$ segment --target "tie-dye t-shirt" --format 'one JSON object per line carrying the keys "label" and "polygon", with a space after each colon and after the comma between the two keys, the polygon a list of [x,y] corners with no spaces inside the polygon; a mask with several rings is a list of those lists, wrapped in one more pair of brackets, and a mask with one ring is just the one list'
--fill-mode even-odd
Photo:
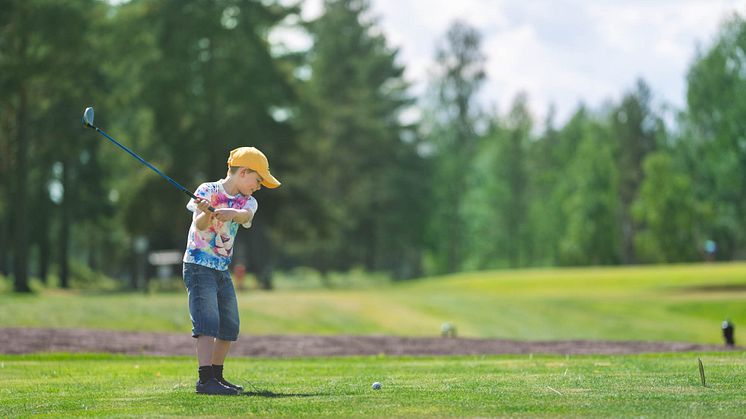
{"label": "tie-dye t-shirt", "polygon": [[[227,270],[232,258],[234,240],[240,225],[232,220],[224,222],[213,219],[207,229],[201,231],[197,229],[195,223],[197,206],[195,200],[190,200],[186,208],[195,213],[189,232],[186,250],[183,260],[184,262],[197,264],[221,271]],[[227,194],[221,181],[216,182],[202,183],[195,192],[195,196],[207,199],[213,208],[223,208],[246,209],[250,210],[255,214],[258,208],[258,203],[255,197],[238,194],[234,196]],[[251,225],[251,220],[242,226],[248,229]]]}

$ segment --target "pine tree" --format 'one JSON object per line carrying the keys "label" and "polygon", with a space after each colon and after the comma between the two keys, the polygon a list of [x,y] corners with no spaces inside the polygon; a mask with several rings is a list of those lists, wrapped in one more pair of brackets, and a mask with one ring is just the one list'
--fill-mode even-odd
{"label": "pine tree", "polygon": [[309,219],[313,221],[296,226],[295,233],[303,242],[297,241],[293,253],[322,272],[361,266],[369,270],[387,270],[405,278],[419,271],[422,222],[420,214],[424,194],[425,168],[416,150],[415,127],[402,123],[401,112],[412,104],[403,75],[404,69],[396,62],[397,51],[390,48],[369,17],[369,6],[366,1],[332,0],[324,3],[324,14],[307,26],[315,42],[307,60],[312,76],[304,88],[305,103],[298,126],[303,139],[295,153],[296,172],[290,174],[294,192],[305,197],[304,208],[289,209],[285,219]]}

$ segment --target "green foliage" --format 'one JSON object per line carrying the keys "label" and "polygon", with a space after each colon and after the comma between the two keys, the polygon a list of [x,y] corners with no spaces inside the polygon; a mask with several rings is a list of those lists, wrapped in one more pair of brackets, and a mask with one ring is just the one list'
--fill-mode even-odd
{"label": "green foliage", "polygon": [[84,290],[86,289],[93,290],[113,290],[118,288],[119,284],[113,279],[99,272],[93,270],[86,264],[75,261],[71,265],[71,284],[72,288]]}
{"label": "green foliage", "polygon": [[360,266],[372,271],[386,270],[400,277],[413,277],[420,271],[419,252],[426,188],[422,181],[427,179],[426,167],[416,151],[414,128],[401,121],[401,114],[412,102],[406,90],[402,67],[396,63],[398,52],[388,47],[384,37],[376,33],[374,24],[365,17],[369,10],[367,1],[325,1],[323,15],[307,25],[315,44],[307,64],[312,76],[302,88],[305,100],[297,123],[301,139],[296,150],[287,150],[296,165],[288,172],[289,188],[301,204],[282,208],[283,219],[293,228],[286,231],[290,254],[323,273]]}
{"label": "green foliage", "polygon": [[498,175],[497,171],[503,169],[497,161],[501,156],[499,149],[505,134],[498,128],[494,128],[482,141],[471,165],[465,191],[461,194],[463,202],[463,211],[465,230],[465,251],[463,268],[467,270],[477,270],[504,267],[506,251],[511,245],[510,237],[505,230],[505,213],[497,210],[506,201],[509,191],[504,177]]}
{"label": "green foliage", "polygon": [[506,126],[502,138],[498,139],[498,147],[495,165],[495,175],[504,182],[506,190],[499,203],[494,207],[494,211],[503,222],[497,225],[499,230],[504,232],[505,236],[502,242],[507,244],[502,250],[507,257],[510,267],[515,268],[527,265],[531,257],[527,232],[529,228],[528,209],[530,193],[528,157],[533,122],[528,108],[527,97],[519,95],[516,99],[505,121]]}
{"label": "green foliage", "polygon": [[697,233],[695,229],[700,216],[693,192],[692,181],[687,175],[676,170],[669,154],[662,152],[657,152],[648,155],[643,163],[644,179],[638,199],[633,207],[633,214],[637,221],[643,226],[643,230],[635,237],[638,254],[641,260],[658,263],[682,260],[696,260],[699,256],[697,249]]}
{"label": "green foliage", "polygon": [[479,136],[475,130],[480,117],[476,101],[476,94],[486,78],[484,67],[485,58],[481,50],[481,37],[478,31],[465,22],[456,21],[451,25],[436,52],[435,78],[430,86],[432,101],[425,127],[427,137],[433,154],[430,158],[435,169],[432,177],[433,193],[430,203],[431,213],[428,226],[428,247],[432,257],[432,273],[454,272],[463,269],[468,239],[464,234],[464,230],[468,230],[465,202],[457,197],[467,191],[471,174],[468,170],[473,164],[478,145]]}
{"label": "green foliage", "polygon": [[712,205],[712,214],[702,222],[703,231],[718,243],[719,258],[730,258],[741,252],[746,244],[743,223],[746,216],[746,139],[742,134],[746,129],[746,71],[746,58],[743,51],[746,47],[746,23],[741,16],[736,15],[723,24],[721,31],[713,46],[707,50],[700,51],[688,74],[687,109],[686,115],[687,131],[685,140],[690,143],[690,170],[697,181],[694,186],[698,201]]}
{"label": "green foliage", "polygon": [[576,179],[570,175],[577,160],[576,149],[586,135],[591,116],[582,105],[562,128],[555,128],[551,110],[546,122],[546,129],[544,134],[530,143],[528,160],[529,180],[531,187],[529,198],[529,241],[528,245],[532,256],[527,262],[538,266],[551,266],[561,263],[561,240],[566,239],[567,215],[564,209],[565,203],[575,190]]}
{"label": "green foliage", "polygon": [[[298,6],[246,0],[134,0],[113,5],[103,1],[0,0],[0,206],[0,273],[13,278],[16,291],[30,291],[29,278],[38,278],[42,287],[48,286],[55,271],[61,287],[75,286],[81,265],[104,276],[137,282],[132,244],[136,237],[146,237],[152,250],[183,249],[189,218],[183,194],[78,122],[84,105],[96,106],[98,125],[188,188],[224,177],[227,153],[236,146],[256,145],[267,154],[284,187],[256,194],[262,206],[250,231],[239,234],[235,256],[265,288],[271,288],[272,273],[307,266],[321,273],[320,282],[330,282],[334,274],[360,268],[402,279],[429,274],[489,268],[695,261],[705,240],[715,240],[718,260],[738,259],[746,255],[746,59],[746,22],[737,14],[723,24],[713,44],[699,50],[687,76],[687,107],[666,127],[652,89],[641,79],[619,98],[594,111],[581,104],[571,119],[557,126],[551,113],[543,125],[532,117],[527,96],[518,95],[508,112],[485,114],[476,103],[486,76],[480,33],[466,22],[453,22],[435,49],[432,81],[422,98],[412,97],[397,50],[389,45],[366,0],[325,0],[321,15],[312,22],[302,22]],[[314,42],[308,51],[290,52],[270,42],[277,27],[303,30]]]}
{"label": "green foliage", "polygon": [[[102,28],[96,23],[105,15],[106,5],[95,1],[57,1],[34,0],[30,1],[8,1],[3,7],[3,18],[0,22],[0,105],[3,116],[0,143],[10,157],[3,169],[4,196],[13,196],[12,212],[4,219],[8,228],[0,229],[0,241],[5,242],[10,236],[15,245],[11,249],[17,291],[28,291],[29,246],[39,247],[41,255],[39,270],[44,276],[48,271],[52,242],[47,233],[57,215],[51,197],[45,193],[50,184],[56,186],[60,204],[60,259],[67,261],[69,225],[74,221],[84,223],[109,209],[106,201],[100,199],[106,175],[98,158],[98,142],[80,134],[80,125],[71,121],[79,121],[82,103],[105,87],[93,53],[79,53],[96,51],[96,39]],[[67,264],[61,263],[62,286],[67,285]],[[33,223],[30,215],[33,210]]]}
{"label": "green foliage", "polygon": [[640,227],[635,223],[632,213],[632,206],[639,193],[643,178],[642,164],[647,154],[655,150],[657,141],[660,136],[658,130],[661,123],[652,108],[652,92],[644,81],[638,80],[634,90],[624,96],[620,105],[613,109],[611,116],[611,129],[608,133],[609,137],[614,143],[614,155],[618,178],[617,191],[620,209],[617,222],[620,227],[620,258],[623,263],[637,263],[637,252],[635,246],[635,237],[638,233]]}
{"label": "green foliage", "polygon": [[521,95],[516,98],[512,108],[500,126],[493,126],[489,134],[481,138],[472,163],[463,203],[464,223],[469,234],[463,238],[467,251],[464,257],[466,262],[463,267],[474,269],[496,268],[506,265],[513,268],[528,265],[532,255],[529,235],[530,229],[528,208],[533,187],[530,183],[529,150],[532,139],[532,121],[528,108],[527,98]]}
{"label": "green foliage", "polygon": [[[274,164],[279,160],[279,147],[289,128],[273,120],[269,110],[271,106],[283,106],[292,95],[285,73],[279,69],[281,59],[272,60],[267,43],[263,38],[265,31],[284,18],[288,12],[280,8],[269,8],[256,2],[238,1],[201,2],[162,1],[158,2],[131,2],[125,6],[126,22],[131,25],[127,32],[150,29],[152,38],[144,38],[141,42],[150,52],[138,52],[141,68],[137,83],[141,91],[140,100],[153,117],[152,136],[145,138],[138,149],[165,172],[196,189],[199,183],[217,180],[225,175],[225,162],[231,149],[245,145],[257,146],[267,154]],[[148,174],[134,194],[128,197],[126,222],[132,231],[146,234],[155,248],[171,248],[180,246],[187,227],[188,217],[184,210],[185,198],[175,189],[167,188],[160,178],[134,163],[132,167]],[[273,219],[272,203],[268,203],[265,219]],[[185,217],[172,217],[182,213]]]}
{"label": "green foliage", "polygon": [[591,124],[585,128],[575,159],[567,174],[572,185],[572,191],[565,198],[563,209],[566,226],[566,232],[560,244],[560,259],[563,264],[570,265],[590,263],[595,265],[616,263],[619,259],[618,245],[620,236],[617,210],[618,206],[617,185],[617,174],[613,160],[612,145],[606,136],[603,127]]}
{"label": "green foliage", "polygon": [[[86,415],[99,416],[209,416],[334,417],[383,416],[390,417],[490,417],[501,416],[565,417],[707,417],[716,412],[718,417],[739,417],[746,406],[742,394],[742,378],[746,370],[743,352],[696,354],[687,353],[608,356],[569,356],[529,355],[430,357],[396,357],[382,356],[294,359],[231,359],[225,376],[247,388],[247,397],[208,397],[194,394],[196,371],[193,359],[182,357],[154,357],[76,354],[0,355],[1,398],[0,415],[13,417],[39,415],[66,416]],[[700,386],[697,357],[702,359],[708,379],[708,388]],[[371,390],[374,381],[382,382],[381,390]]]}

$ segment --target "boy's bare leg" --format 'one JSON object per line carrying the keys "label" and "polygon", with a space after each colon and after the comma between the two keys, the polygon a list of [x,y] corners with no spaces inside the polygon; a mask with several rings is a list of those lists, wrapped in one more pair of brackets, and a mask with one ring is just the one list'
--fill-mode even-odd
{"label": "boy's bare leg", "polygon": [[209,336],[202,336],[197,337],[197,344],[196,348],[199,366],[211,366],[214,352],[216,345],[216,338]]}
{"label": "boy's bare leg", "polygon": [[214,344],[212,352],[211,361],[212,365],[223,365],[226,357],[228,353],[232,342],[230,341],[226,341],[216,338]]}
{"label": "boy's bare leg", "polygon": [[[198,336],[196,348],[199,365],[199,372],[200,378],[196,385],[196,392],[206,394],[235,395],[239,394],[243,389],[239,386],[234,388],[229,386],[221,381],[216,380],[218,376],[212,363],[213,356],[216,346],[216,338],[208,336]],[[223,359],[228,350],[221,349]]]}

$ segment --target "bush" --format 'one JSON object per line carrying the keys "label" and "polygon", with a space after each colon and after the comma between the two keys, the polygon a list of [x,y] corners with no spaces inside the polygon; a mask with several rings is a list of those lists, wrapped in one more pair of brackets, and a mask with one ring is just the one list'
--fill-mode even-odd
{"label": "bush", "polygon": [[70,287],[75,289],[98,290],[114,290],[119,288],[119,284],[116,280],[105,275],[99,272],[94,271],[87,265],[77,261],[71,261],[70,266]]}

